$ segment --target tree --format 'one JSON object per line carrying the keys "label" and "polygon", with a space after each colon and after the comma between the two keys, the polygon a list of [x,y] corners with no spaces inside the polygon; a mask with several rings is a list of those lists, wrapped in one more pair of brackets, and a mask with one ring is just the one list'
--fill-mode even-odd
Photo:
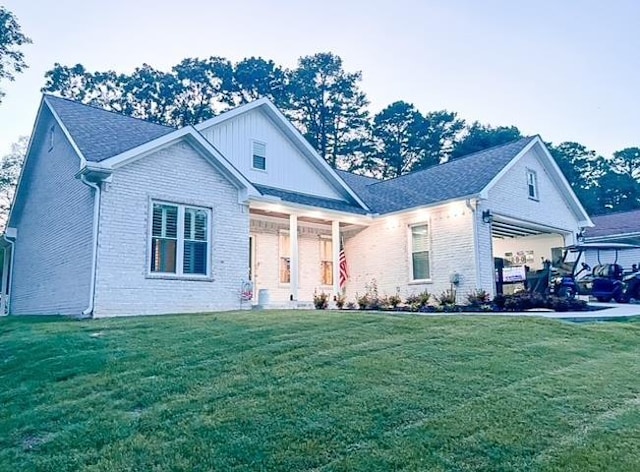
{"label": "tree", "polygon": [[18,141],[11,146],[11,151],[0,159],[0,230],[4,231],[8,215],[24,160],[26,153],[29,139],[26,137],[20,137]]}
{"label": "tree", "polygon": [[628,175],[635,180],[640,182],[640,148],[636,147],[630,147],[613,153],[613,158],[611,162],[611,165],[614,171],[619,173]]}
{"label": "tree", "polygon": [[454,145],[450,158],[454,159],[495,146],[507,143],[521,138],[522,136],[517,127],[513,126],[507,127],[501,126],[497,127],[493,127],[489,125],[483,125],[476,121],[472,125],[467,128],[467,132],[463,138]]}
{"label": "tree", "polygon": [[231,100],[227,101],[230,106],[237,106],[250,102],[263,97],[267,97],[278,107],[286,106],[286,87],[287,81],[286,72],[272,61],[257,57],[250,57],[242,60],[234,65],[233,70],[233,86]]}
{"label": "tree", "polygon": [[597,155],[595,151],[587,149],[584,145],[576,142],[564,142],[556,146],[547,142],[548,149],[574,191],[588,213],[597,213],[600,206],[598,198],[598,191],[599,181],[608,171],[609,166],[603,157]]}
{"label": "tree", "polygon": [[388,106],[374,117],[372,130],[374,149],[365,166],[371,173],[383,178],[396,177],[411,171],[424,155],[424,133],[426,129],[425,119],[419,111],[411,104],[401,101],[397,101]]}
{"label": "tree", "polygon": [[319,53],[312,56],[306,56],[299,59],[297,68],[289,72],[287,113],[309,142],[332,167],[337,167],[340,162],[346,167],[349,160],[348,151],[357,146],[359,141],[365,138],[368,123],[367,98],[359,87],[361,72],[349,73],[344,71],[341,58],[331,53]]}
{"label": "tree", "polygon": [[596,190],[597,206],[592,209],[593,214],[599,214],[634,210],[640,208],[640,184],[628,174],[609,171],[602,176],[598,182],[598,186]]}
{"label": "tree", "polygon": [[424,116],[422,138],[423,157],[413,166],[412,170],[421,170],[447,161],[457,143],[460,134],[464,128],[465,124],[464,120],[458,119],[456,113],[443,110],[426,113]]}
{"label": "tree", "polygon": [[[21,28],[14,15],[4,7],[0,5],[0,79],[15,80],[15,74],[23,72],[28,67],[24,59],[24,54],[19,48],[25,44],[29,44],[33,41],[22,33]],[[5,94],[0,89],[0,104]]]}

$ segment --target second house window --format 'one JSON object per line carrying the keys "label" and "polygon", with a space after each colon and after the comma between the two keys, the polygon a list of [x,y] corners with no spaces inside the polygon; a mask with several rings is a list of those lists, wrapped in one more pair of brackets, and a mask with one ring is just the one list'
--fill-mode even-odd
{"label": "second house window", "polygon": [[252,168],[259,170],[266,170],[266,144],[259,142],[253,141],[252,160]]}

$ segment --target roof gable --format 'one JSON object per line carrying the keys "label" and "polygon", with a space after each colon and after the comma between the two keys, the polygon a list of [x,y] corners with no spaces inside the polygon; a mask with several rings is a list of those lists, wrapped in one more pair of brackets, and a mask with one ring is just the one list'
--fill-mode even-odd
{"label": "roof gable", "polygon": [[[326,162],[282,113],[267,98],[262,98],[247,104],[243,105],[196,125],[197,129],[208,137],[213,134],[211,130],[221,127],[231,120],[235,120],[244,115],[257,112],[263,114],[274,128],[278,130],[306,162],[315,172],[315,178],[321,179],[343,198],[355,203],[363,208],[368,209],[366,203],[341,178],[336,171]],[[270,185],[266,182],[262,182],[263,185]],[[218,145],[213,138],[214,145]]]}
{"label": "roof gable", "polygon": [[44,95],[44,101],[66,132],[83,158],[92,162],[99,162],[174,131],[173,128],[141,120],[51,95]]}

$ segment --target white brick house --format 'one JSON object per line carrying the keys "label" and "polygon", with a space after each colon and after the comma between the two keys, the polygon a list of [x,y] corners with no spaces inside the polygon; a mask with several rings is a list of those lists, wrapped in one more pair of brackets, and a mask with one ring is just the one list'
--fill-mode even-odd
{"label": "white brick house", "polygon": [[[539,137],[526,138],[399,178],[381,181],[331,169],[269,101],[263,99],[237,108],[198,125],[177,130],[50,96],[43,97],[4,239],[5,253],[1,301],[9,314],[57,314],[101,316],[190,312],[237,309],[256,303],[259,290],[270,306],[308,306],[315,292],[339,293],[339,254],[342,241],[350,273],[344,290],[349,301],[375,278],[381,294],[445,291],[455,278],[459,295],[480,288],[494,294],[494,257],[504,257],[534,268],[551,255],[551,248],[575,242],[576,233],[592,224]],[[253,300],[243,300],[241,294],[251,281]]]}

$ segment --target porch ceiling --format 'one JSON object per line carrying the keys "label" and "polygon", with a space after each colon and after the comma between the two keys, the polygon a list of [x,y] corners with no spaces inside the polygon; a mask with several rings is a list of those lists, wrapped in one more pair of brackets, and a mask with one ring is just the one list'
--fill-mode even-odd
{"label": "porch ceiling", "polygon": [[496,215],[492,223],[492,237],[500,239],[515,238],[522,237],[545,234],[565,234],[569,232],[557,228],[553,228],[531,222],[521,221],[507,217],[503,217]]}

